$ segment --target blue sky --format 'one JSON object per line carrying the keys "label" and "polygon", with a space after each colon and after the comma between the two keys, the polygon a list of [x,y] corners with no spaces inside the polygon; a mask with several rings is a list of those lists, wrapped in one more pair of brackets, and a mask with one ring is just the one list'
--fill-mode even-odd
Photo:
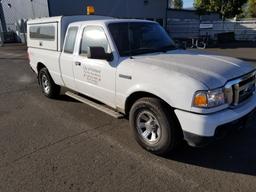
{"label": "blue sky", "polygon": [[184,6],[184,8],[188,8],[189,6],[189,8],[193,7],[193,2],[195,1],[191,0],[183,0]]}

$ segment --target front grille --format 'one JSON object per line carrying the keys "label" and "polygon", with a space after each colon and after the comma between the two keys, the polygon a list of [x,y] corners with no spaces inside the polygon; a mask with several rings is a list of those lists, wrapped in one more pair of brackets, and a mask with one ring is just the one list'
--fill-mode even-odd
{"label": "front grille", "polygon": [[241,87],[253,81],[255,81],[255,75],[252,76],[243,81],[239,83],[240,88]]}
{"label": "front grille", "polygon": [[236,106],[250,98],[255,93],[256,77],[256,72],[254,72],[237,79],[236,79],[227,83],[227,84],[225,87],[225,91],[227,96],[227,100],[230,105],[232,106]]}

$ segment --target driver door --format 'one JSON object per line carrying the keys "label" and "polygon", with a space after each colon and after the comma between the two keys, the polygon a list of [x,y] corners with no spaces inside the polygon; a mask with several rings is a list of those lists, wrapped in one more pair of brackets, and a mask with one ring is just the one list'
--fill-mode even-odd
{"label": "driver door", "polygon": [[73,67],[74,74],[74,78],[76,85],[77,90],[85,95],[96,99],[114,108],[115,108],[115,89],[116,69],[112,63],[105,60],[95,59],[91,59],[87,57],[87,52],[89,47],[103,47],[106,52],[110,53],[111,51],[105,32],[103,28],[99,26],[85,26],[82,33],[82,38],[79,52],[76,57]]}

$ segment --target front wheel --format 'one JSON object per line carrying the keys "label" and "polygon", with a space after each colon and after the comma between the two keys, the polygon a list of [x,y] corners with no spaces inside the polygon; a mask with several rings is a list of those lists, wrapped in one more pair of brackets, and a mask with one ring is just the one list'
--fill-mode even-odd
{"label": "front wheel", "polygon": [[56,98],[60,93],[60,86],[56,85],[52,79],[47,69],[46,68],[42,68],[39,72],[38,79],[39,79],[39,83],[41,87],[43,93],[46,97],[51,98]]}
{"label": "front wheel", "polygon": [[132,127],[137,141],[142,147],[151,152],[158,155],[164,155],[175,150],[179,144],[182,139],[180,134],[179,127],[173,116],[167,108],[168,108],[160,99],[154,98],[142,98],[135,102],[131,109],[129,117],[130,122],[130,126]]}

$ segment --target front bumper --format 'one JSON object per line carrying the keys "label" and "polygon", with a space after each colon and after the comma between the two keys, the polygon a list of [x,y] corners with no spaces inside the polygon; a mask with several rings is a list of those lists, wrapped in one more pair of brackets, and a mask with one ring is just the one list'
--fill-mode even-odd
{"label": "front bumper", "polygon": [[175,112],[182,128],[184,135],[184,139],[192,146],[201,146],[210,142],[216,138],[221,136],[223,132],[224,133],[237,127],[241,127],[249,116],[255,111],[256,105],[256,95],[252,96],[247,102],[242,104],[238,107],[233,109],[228,109],[212,114],[203,115],[201,114],[197,114],[176,109]]}

